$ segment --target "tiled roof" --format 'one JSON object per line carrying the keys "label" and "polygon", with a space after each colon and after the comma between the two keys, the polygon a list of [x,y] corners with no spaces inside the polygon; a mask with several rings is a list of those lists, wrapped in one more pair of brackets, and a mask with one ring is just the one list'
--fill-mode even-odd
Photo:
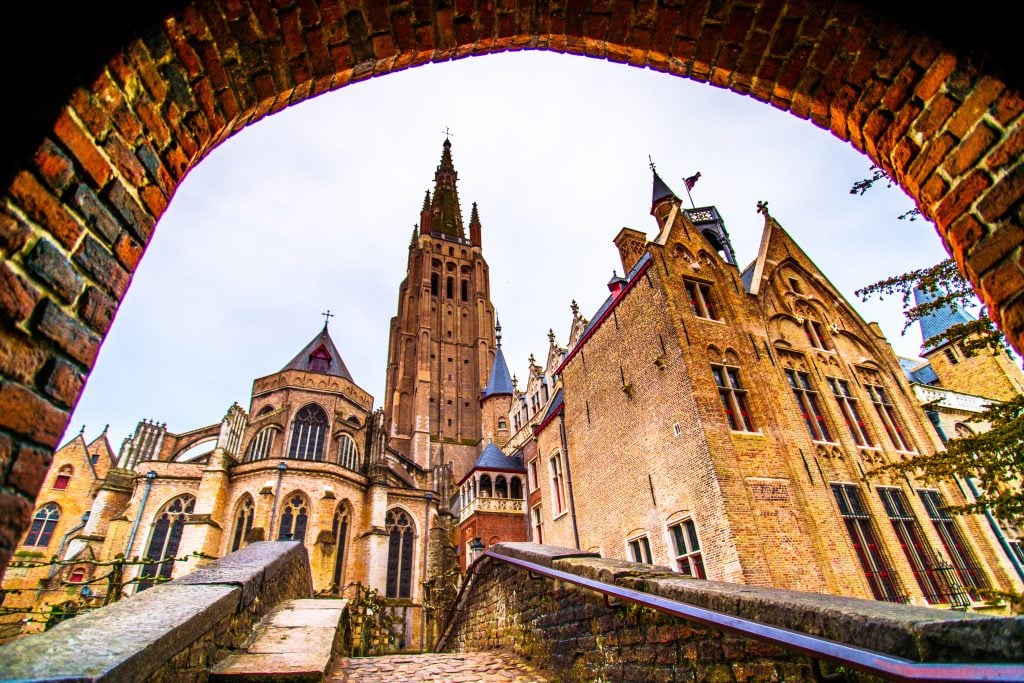
{"label": "tiled roof", "polygon": [[670,197],[674,198],[675,194],[669,189],[667,185],[660,177],[656,171],[653,171],[653,178],[652,201],[652,206],[662,200]]}
{"label": "tiled roof", "polygon": [[483,389],[481,397],[485,398],[496,395],[512,395],[514,390],[510,373],[501,348],[502,347],[498,346],[496,352],[489,379],[487,384]]}
{"label": "tiled roof", "polygon": [[525,471],[522,456],[518,455],[508,456],[498,447],[490,442],[477,459],[473,466],[472,470],[481,469],[514,470]]}
{"label": "tiled roof", "polygon": [[[299,352],[281,371],[290,370],[299,370],[307,372],[318,372],[343,378],[355,383],[330,336],[326,325],[322,331]],[[310,356],[322,345],[331,357],[331,361],[325,373],[311,368]]]}
{"label": "tiled roof", "polygon": [[[930,343],[930,341],[948,330],[955,325],[969,322],[975,319],[959,308],[951,305],[946,305],[921,318],[919,322],[923,340],[922,351],[930,351],[937,347],[939,343]],[[914,293],[915,304],[919,306],[935,300],[938,296],[915,288]]]}

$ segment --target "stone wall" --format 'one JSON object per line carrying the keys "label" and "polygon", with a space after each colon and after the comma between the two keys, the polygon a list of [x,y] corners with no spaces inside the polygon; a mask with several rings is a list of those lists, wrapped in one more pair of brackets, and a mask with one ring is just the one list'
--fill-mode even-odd
{"label": "stone wall", "polygon": [[255,624],[274,607],[287,599],[311,597],[312,591],[309,563],[305,548],[298,542],[257,542],[183,577],[145,591],[128,599],[69,620],[44,633],[31,635],[0,647],[0,680],[153,681],[206,681],[208,666],[245,644]]}
{"label": "stone wall", "polygon": [[[551,671],[557,681],[657,681],[696,680],[725,681],[812,680],[811,664],[807,658],[771,645],[623,603],[609,605],[599,594],[539,576],[501,561],[488,560],[464,595],[462,606],[439,650],[458,652],[497,650],[516,653]],[[693,605],[909,659],[921,661],[1024,661],[1024,619],[991,617],[818,594],[691,579],[669,572],[666,568],[605,559],[568,549],[522,543],[495,545],[493,552],[599,581],[649,593]]]}

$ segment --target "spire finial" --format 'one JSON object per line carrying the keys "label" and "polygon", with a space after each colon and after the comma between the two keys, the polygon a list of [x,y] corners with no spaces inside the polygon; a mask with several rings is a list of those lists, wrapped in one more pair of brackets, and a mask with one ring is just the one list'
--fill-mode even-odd
{"label": "spire finial", "polygon": [[757,202],[757,213],[762,214],[769,218],[768,206],[768,202],[763,200]]}
{"label": "spire finial", "polygon": [[502,336],[501,332],[502,328],[500,322],[500,318],[496,315],[496,324],[495,328],[496,336],[496,344],[500,349]]}
{"label": "spire finial", "polygon": [[649,160],[649,166],[652,172],[657,173],[655,164],[652,159],[651,155],[648,156]]}
{"label": "spire finial", "polygon": [[107,434],[110,425],[106,423],[101,433],[101,435],[103,435]]}
{"label": "spire finial", "polygon": [[549,328],[548,334],[549,344],[553,346],[554,346],[556,342],[555,333],[554,333],[552,328]]}
{"label": "spire finial", "polygon": [[574,317],[579,317],[579,310],[580,312],[579,306],[575,299],[572,299],[570,307]]}
{"label": "spire finial", "polygon": [[84,432],[86,428],[86,425],[83,423],[80,430],[79,434],[80,436],[84,436]]}
{"label": "spire finial", "polygon": [[535,356],[533,353],[531,353],[528,360],[529,360],[529,364],[531,367],[536,365],[536,361]]}
{"label": "spire finial", "polygon": [[326,330],[328,326],[330,317],[335,317],[335,315],[331,313],[329,309],[325,312],[321,313],[325,318],[324,330]]}

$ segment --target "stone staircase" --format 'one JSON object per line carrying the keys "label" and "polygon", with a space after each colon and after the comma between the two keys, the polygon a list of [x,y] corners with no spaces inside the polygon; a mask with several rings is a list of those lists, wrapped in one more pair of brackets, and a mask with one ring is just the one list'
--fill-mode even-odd
{"label": "stone staircase", "polygon": [[210,669],[210,682],[265,681],[278,680],[319,682],[324,680],[333,658],[345,650],[350,635],[347,622],[343,619],[347,601],[335,599],[295,599],[285,601],[272,611],[258,624],[245,651],[230,655]]}

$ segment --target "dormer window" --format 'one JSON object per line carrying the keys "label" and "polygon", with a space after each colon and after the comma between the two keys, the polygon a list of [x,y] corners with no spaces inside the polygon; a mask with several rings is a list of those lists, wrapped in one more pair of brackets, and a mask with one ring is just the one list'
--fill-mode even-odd
{"label": "dormer window", "polygon": [[313,372],[320,372],[324,373],[328,372],[332,361],[330,354],[322,344],[309,356],[309,369]]}

